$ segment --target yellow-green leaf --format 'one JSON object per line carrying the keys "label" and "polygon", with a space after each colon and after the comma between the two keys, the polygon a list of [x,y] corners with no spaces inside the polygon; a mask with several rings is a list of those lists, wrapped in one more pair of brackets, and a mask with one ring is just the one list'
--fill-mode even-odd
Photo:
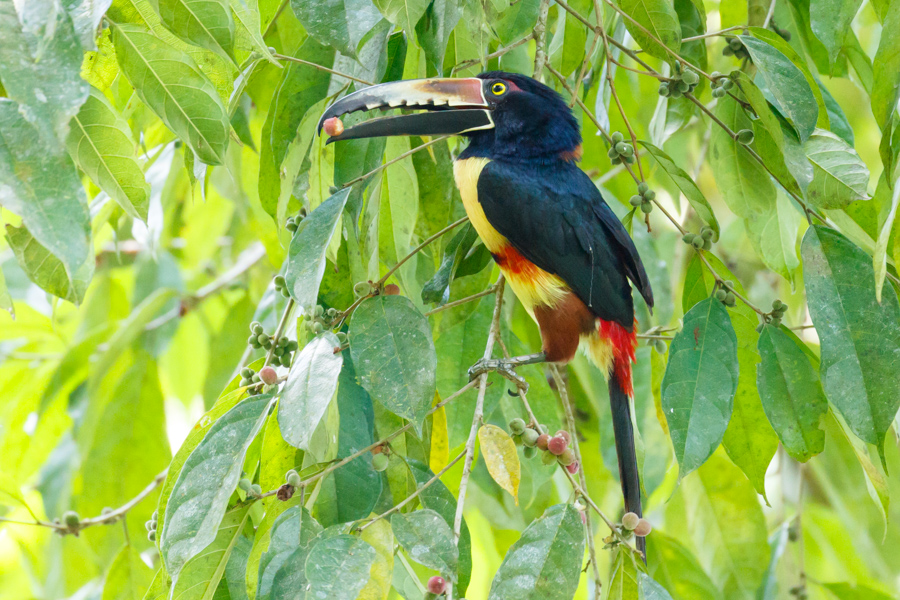
{"label": "yellow-green leaf", "polygon": [[516,445],[506,431],[497,426],[488,424],[480,428],[478,435],[483,457],[491,476],[498,485],[511,494],[518,504],[518,489],[521,475],[520,466]]}
{"label": "yellow-green leaf", "polygon": [[[429,459],[429,466],[433,472],[439,472],[445,467],[449,460],[449,445],[447,419],[446,412],[442,405],[432,415],[431,445]],[[435,397],[433,405],[439,404],[441,400],[439,393],[435,391]]]}

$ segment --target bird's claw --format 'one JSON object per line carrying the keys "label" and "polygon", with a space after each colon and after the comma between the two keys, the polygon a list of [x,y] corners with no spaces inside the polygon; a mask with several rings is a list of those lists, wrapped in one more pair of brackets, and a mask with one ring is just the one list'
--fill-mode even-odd
{"label": "bird's claw", "polygon": [[529,386],[525,379],[515,372],[515,367],[507,361],[500,359],[481,359],[469,368],[468,373],[470,381],[488,372],[496,372],[513,382],[520,391],[527,392]]}

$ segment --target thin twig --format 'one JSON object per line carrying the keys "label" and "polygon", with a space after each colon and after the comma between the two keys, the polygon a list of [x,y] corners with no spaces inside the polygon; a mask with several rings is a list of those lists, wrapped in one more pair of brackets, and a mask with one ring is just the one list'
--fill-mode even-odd
{"label": "thin twig", "polygon": [[496,285],[493,285],[486,290],[452,302],[443,305],[424,313],[424,316],[428,317],[439,312],[473,301],[485,296],[495,293],[496,289]]}
{"label": "thin twig", "polygon": [[435,138],[399,155],[366,173],[356,178],[349,181],[341,186],[342,190],[364,180],[377,173],[389,166],[430,146],[447,139],[452,136],[446,135]]}
{"label": "thin twig", "polygon": [[292,296],[288,300],[281,318],[272,337],[272,345],[267,352],[265,358],[263,366],[261,369],[268,365],[274,354],[278,341],[284,332],[291,314],[295,305],[295,301]]}
{"label": "thin twig", "polygon": [[776,0],[771,0],[766,16],[761,27],[764,29],[768,28],[770,22],[773,17],[776,4]]}
{"label": "thin twig", "polygon": [[[484,401],[487,388],[488,373],[484,373],[477,378],[479,388],[469,434],[465,447],[465,461],[459,486],[457,504],[453,525],[454,544],[458,546],[460,537],[466,496],[474,458],[477,434],[482,421]],[[496,284],[497,288],[493,313],[485,347],[484,359],[491,359],[495,342],[499,335],[499,323],[503,301],[504,289],[504,279],[501,274]],[[454,600],[452,583],[447,592],[448,600]]]}
{"label": "thin twig", "polygon": [[416,491],[399,503],[387,511],[375,517],[370,521],[355,530],[360,533],[377,521],[385,518],[401,510],[403,507],[416,498],[426,489],[440,479],[443,475],[466,455],[465,450],[454,458],[438,473],[424,483],[417,487]]}
{"label": "thin twig", "polygon": [[333,74],[343,78],[361,83],[368,86],[374,85],[374,83],[368,81],[312,62],[278,53],[273,53],[274,57],[280,60],[285,60],[301,64],[315,68],[319,70]]}
{"label": "thin twig", "polygon": [[496,51],[488,54],[481,58],[463,61],[454,66],[451,70],[452,74],[467,68],[495,58],[501,57],[512,50],[534,38],[535,34],[532,32],[524,37],[504,47],[500,48]]}
{"label": "thin twig", "polygon": [[681,40],[682,44],[707,38],[725,35],[727,33],[733,31],[746,29],[746,25],[736,25],[721,30],[710,32],[700,35],[688,37]]}
{"label": "thin twig", "polygon": [[386,272],[375,284],[378,287],[382,286],[389,278],[396,271],[407,261],[413,256],[430,244],[463,223],[469,220],[467,216],[452,223],[426,239],[411,251]]}
{"label": "thin twig", "polygon": [[538,19],[534,28],[533,33],[536,44],[533,78],[540,80],[547,57],[545,47],[546,39],[546,26],[550,4],[549,0],[541,0],[539,8]]}

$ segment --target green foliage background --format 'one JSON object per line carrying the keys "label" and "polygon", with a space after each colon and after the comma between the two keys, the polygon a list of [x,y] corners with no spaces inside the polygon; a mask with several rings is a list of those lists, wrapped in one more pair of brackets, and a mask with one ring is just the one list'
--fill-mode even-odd
{"label": "green foliage background", "polygon": [[[0,598],[339,598],[349,600],[421,598],[425,580],[439,572],[470,598],[821,599],[896,598],[900,569],[897,497],[900,315],[896,291],[900,62],[900,0],[571,0],[29,0],[0,0],[0,307]],[[512,396],[501,377],[479,393],[465,372],[493,346],[492,323],[499,323],[495,355],[535,351],[538,331],[511,294],[498,293],[496,268],[468,225],[452,177],[452,157],[465,143],[459,139],[378,138],[327,145],[314,131],[320,113],[336,98],[372,83],[429,76],[467,76],[497,68],[537,76],[572,101],[584,135],[584,167],[632,232],[654,287],[656,310],[637,303],[642,342],[635,371],[635,418],[650,534],[646,570],[586,504],[618,521],[622,504],[603,375],[579,356],[555,382],[542,366],[519,369],[531,385],[526,398]],[[580,498],[561,469],[525,455],[496,426],[533,415],[553,431],[576,422],[586,486]],[[248,324],[298,343],[295,353],[248,347]],[[607,153],[613,131],[635,145],[635,164],[612,164]],[[279,365],[277,386],[246,385],[240,369]],[[688,65],[701,82],[685,94],[659,95],[660,81],[674,89]],[[369,446],[389,437],[390,459],[385,472],[374,471]],[[657,194],[647,215],[628,202],[642,180]],[[288,499],[274,495],[292,468],[305,484]],[[681,241],[705,227],[715,231],[711,250]],[[466,489],[465,519],[454,532],[457,495]],[[590,514],[592,545],[587,543],[580,515]]]}

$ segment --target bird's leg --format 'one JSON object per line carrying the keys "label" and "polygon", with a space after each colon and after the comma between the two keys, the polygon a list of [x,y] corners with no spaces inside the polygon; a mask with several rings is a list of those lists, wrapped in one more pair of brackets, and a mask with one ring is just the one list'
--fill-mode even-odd
{"label": "bird's leg", "polygon": [[515,372],[515,368],[522,365],[540,363],[546,361],[546,355],[543,351],[538,353],[502,359],[481,359],[468,369],[468,374],[471,380],[485,373],[492,372],[497,372],[511,381],[516,384],[517,388],[527,392],[528,385],[524,378],[519,375]]}

